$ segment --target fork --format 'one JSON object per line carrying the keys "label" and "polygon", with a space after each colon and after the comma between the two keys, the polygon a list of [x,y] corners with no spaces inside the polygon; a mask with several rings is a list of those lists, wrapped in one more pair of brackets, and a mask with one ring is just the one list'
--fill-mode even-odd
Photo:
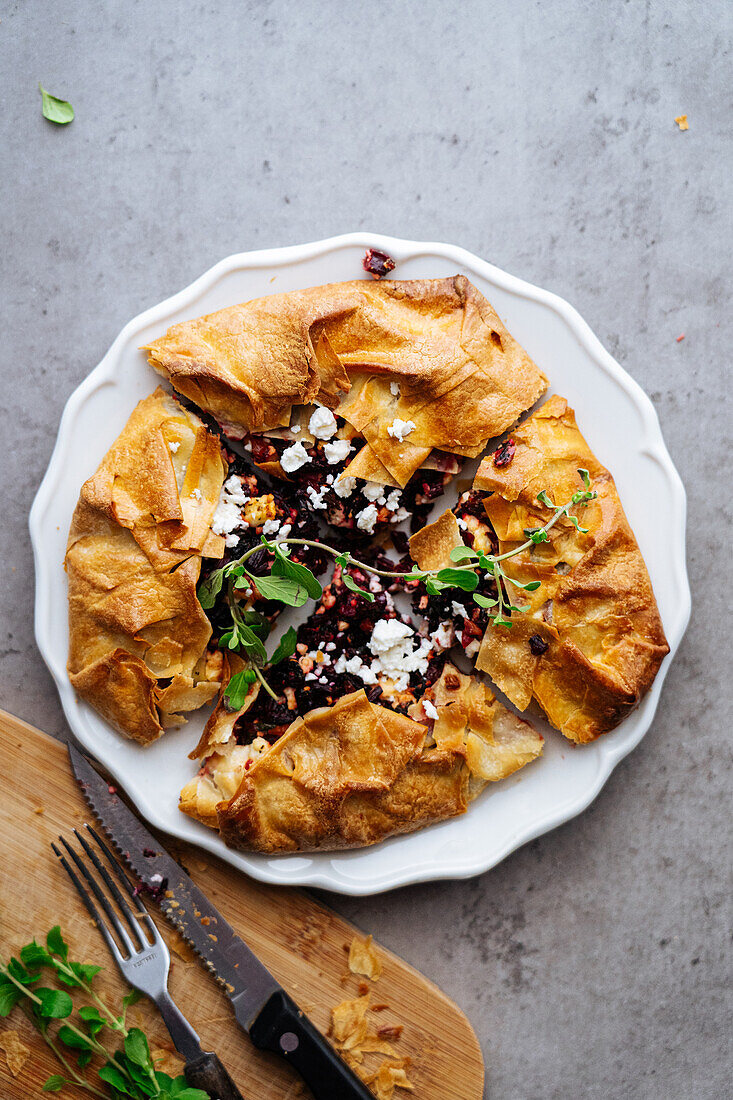
{"label": "fork", "polygon": [[[172,999],[167,988],[170,959],[169,951],[158,929],[116,858],[91,826],[85,823],[84,827],[105,858],[109,871],[86,836],[75,828],[73,832],[87,858],[87,862],[62,835],[58,839],[71,860],[52,842],[52,848],[106,942],[126,981],[156,1004],[177,1050],[185,1059],[184,1075],[189,1086],[202,1089],[216,1100],[245,1100],[215,1053],[202,1051],[199,1037]],[[101,878],[127,925],[120,919],[100,884]],[[84,885],[72,862],[88,885]],[[108,922],[103,919],[98,906],[103,910]],[[131,901],[124,898],[120,885]],[[114,929],[117,940],[112,935],[109,925]],[[97,871],[96,877],[89,864]]]}

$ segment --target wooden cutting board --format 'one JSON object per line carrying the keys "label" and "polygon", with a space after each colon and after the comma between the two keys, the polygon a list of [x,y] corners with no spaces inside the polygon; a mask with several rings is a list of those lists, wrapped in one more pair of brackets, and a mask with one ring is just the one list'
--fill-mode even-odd
{"label": "wooden cutting board", "polygon": [[[49,847],[58,834],[92,818],[72,775],[64,745],[0,710],[0,950],[6,958],[34,936],[40,938],[58,922],[77,959],[105,965],[99,986],[118,1002],[124,988],[110,954]],[[346,999],[358,996],[360,979],[348,972],[346,950],[357,930],[304,892],[256,883],[217,859],[188,845],[165,839],[166,848],[187,867],[190,874],[319,1028],[328,1029],[331,1008]],[[397,1090],[395,1100],[481,1100],[485,1070],[476,1037],[465,1015],[434,985],[392,953],[378,947],[384,965],[381,978],[370,986],[372,1003],[389,1006],[370,1016],[376,1025],[402,1023],[405,1029],[395,1047],[399,1056],[411,1058],[410,1076],[415,1092]],[[157,921],[172,951],[171,993],[202,1038],[203,1047],[218,1052],[247,1100],[283,1100],[310,1095],[290,1069],[273,1056],[258,1052],[237,1025],[224,994],[162,918]],[[26,1100],[40,1094],[46,1076],[59,1071],[57,1062],[17,1008],[9,1018],[0,1019],[0,1032],[15,1028],[32,1053],[17,1078],[12,1076],[0,1051],[0,1097],[4,1100]],[[132,1019],[145,1027],[155,1047],[172,1049],[166,1030],[147,1001],[131,1008]],[[365,1054],[365,1066],[375,1070],[383,1057]],[[89,1093],[68,1089],[61,1096],[88,1098]]]}

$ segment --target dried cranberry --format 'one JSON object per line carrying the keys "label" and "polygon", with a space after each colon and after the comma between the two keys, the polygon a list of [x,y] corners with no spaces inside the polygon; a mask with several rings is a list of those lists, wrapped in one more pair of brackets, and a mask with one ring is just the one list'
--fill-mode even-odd
{"label": "dried cranberry", "polygon": [[548,643],[538,633],[529,637],[529,644],[532,655],[539,656],[545,653],[548,648]]}
{"label": "dried cranberry", "polygon": [[382,251],[374,249],[367,249],[362,262],[365,271],[369,273],[374,279],[380,279],[395,268],[395,261],[386,253]]}
{"label": "dried cranberry", "polygon": [[493,458],[494,466],[499,467],[509,466],[514,456],[516,448],[515,442],[513,438],[508,438],[494,453]]}

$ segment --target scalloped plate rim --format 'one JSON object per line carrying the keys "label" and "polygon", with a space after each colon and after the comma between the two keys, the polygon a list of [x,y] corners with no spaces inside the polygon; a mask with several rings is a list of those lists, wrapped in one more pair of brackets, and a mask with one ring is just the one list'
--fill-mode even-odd
{"label": "scalloped plate rim", "polygon": [[[646,711],[634,736],[624,743],[608,734],[594,745],[601,747],[595,777],[583,790],[524,827],[515,827],[489,860],[475,855],[465,859],[426,857],[367,878],[353,878],[330,864],[342,853],[308,853],[273,858],[228,850],[217,834],[184,818],[178,830],[151,805],[137,807],[149,824],[173,836],[194,843],[265,883],[317,887],[355,896],[367,896],[417,882],[469,878],[491,869],[522,845],[582,813],[597,796],[617,764],[638,745],[651,724],[671,661],[689,622],[691,603],[685,555],[686,497],[683,484],[664,443],[656,410],[639,384],[611,356],[576,309],[559,296],[513,276],[459,246],[436,242],[419,242],[361,231],[307,243],[233,254],[219,261],[186,287],[137,315],[125,325],[100,362],[70,395],[63,410],[55,446],[31,508],[29,524],[36,569],[35,633],[38,647],[56,683],[68,723],[81,745],[95,756],[97,746],[87,730],[65,668],[47,639],[46,618],[51,608],[54,563],[43,552],[44,510],[62,473],[63,456],[73,439],[72,424],[81,407],[101,387],[115,381],[118,353],[137,330],[191,305],[225,276],[240,269],[279,268],[325,257],[338,249],[376,247],[393,254],[398,262],[433,255],[458,264],[511,294],[540,304],[559,316],[594,363],[622,389],[641,416],[644,429],[638,448],[659,465],[667,480],[674,507],[671,524],[675,552],[673,556],[679,600],[674,621],[664,621],[670,649],[650,691],[632,717]],[[102,761],[118,783],[126,787],[126,778],[109,758]],[[284,868],[284,859],[309,863],[309,868]],[[404,838],[396,837],[384,843],[395,846]]]}

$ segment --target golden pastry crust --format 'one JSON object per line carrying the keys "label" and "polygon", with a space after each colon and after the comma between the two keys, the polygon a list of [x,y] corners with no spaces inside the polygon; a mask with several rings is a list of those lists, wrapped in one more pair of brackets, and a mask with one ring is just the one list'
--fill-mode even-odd
{"label": "golden pastry crust", "polygon": [[[464,276],[414,281],[353,281],[269,296],[177,325],[147,347],[150,363],[198,406],[215,416],[231,434],[268,431],[289,424],[293,406],[320,402],[338,413],[368,442],[345,475],[362,476],[402,487],[434,448],[467,456],[478,456],[489,439],[509,428],[548,388],[544,376],[503,325],[490,304]],[[403,442],[388,433],[396,418],[415,424]]]}
{"label": "golden pastry crust", "polygon": [[212,629],[195,593],[203,556],[221,558],[224,541],[211,534],[211,520],[217,504],[226,469],[217,440],[196,416],[184,409],[160,388],[140,402],[94,475],[83,485],[71,524],[65,561],[68,576],[70,644],[68,668],[73,687],[119,731],[145,744],[158,737],[166,726],[182,723],[182,713],[209,702],[219,688],[222,661],[204,656]]}
{"label": "golden pastry crust", "polygon": [[562,397],[553,396],[512,434],[517,449],[508,465],[496,466],[491,455],[482,461],[473,488],[491,492],[484,504],[502,553],[525,540],[524,530],[544,525],[552,514],[535,499],[544,488],[554,502],[562,503],[583,486],[578,468],[588,469],[598,498],[576,511],[587,535],[577,531],[564,519],[550,531],[550,540],[503,563],[507,574],[522,582],[541,580],[538,591],[521,593],[522,603],[531,605],[528,614],[517,616],[513,628],[491,627],[486,631],[477,661],[518,708],[525,709],[534,698],[541,705],[551,723],[572,740],[585,743],[613,728],[636,706],[649,687],[669,650],[645,563],[622,508],[612,476],[595,458],[577,427],[573,411]]}
{"label": "golden pastry crust", "polygon": [[196,755],[205,754],[200,772],[182,791],[180,809],[208,825],[217,826],[231,847],[267,852],[347,849],[368,845],[462,813],[487,782],[503,778],[538,756],[542,748],[542,738],[529,724],[507,711],[484,686],[447,664],[438,682],[426,693],[439,717],[429,718],[422,702],[412,707],[411,718],[369,702],[363,690],[344,697],[330,707],[317,709],[296,720],[271,748],[263,740],[243,747],[233,743],[232,729],[241,712],[212,719]]}

